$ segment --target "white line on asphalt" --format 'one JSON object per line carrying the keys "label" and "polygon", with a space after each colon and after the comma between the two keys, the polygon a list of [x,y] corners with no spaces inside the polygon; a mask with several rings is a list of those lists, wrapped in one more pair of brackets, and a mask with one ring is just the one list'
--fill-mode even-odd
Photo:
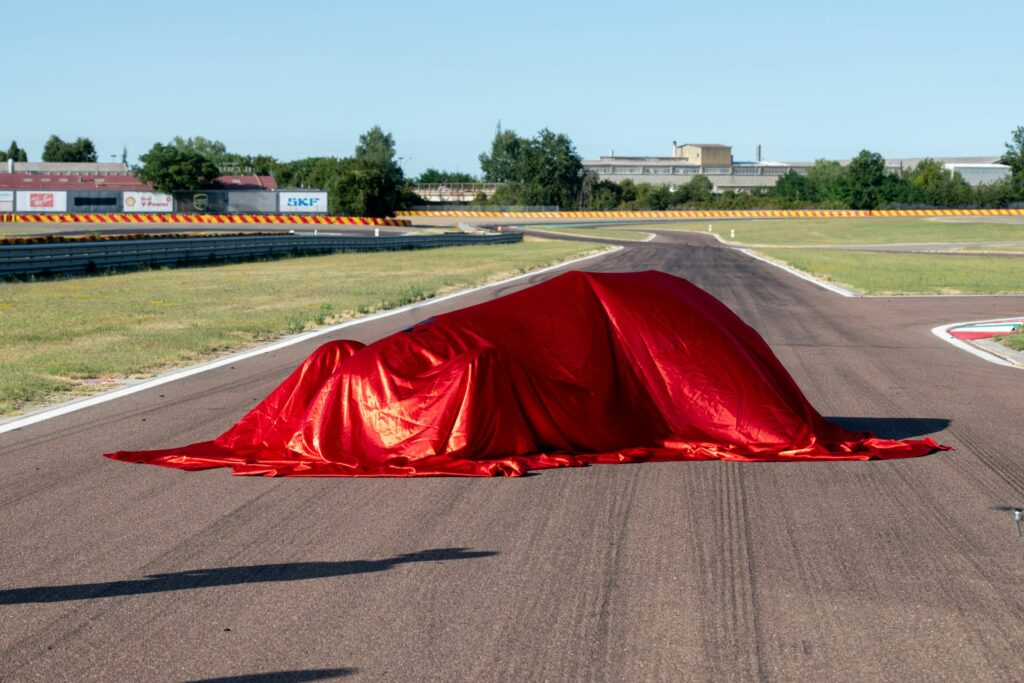
{"label": "white line on asphalt", "polygon": [[848,298],[858,297],[858,294],[846,289],[810,275],[785,264],[774,261],[760,255],[748,249],[736,248],[736,250],[758,260],[783,270],[799,278],[832,292]]}
{"label": "white line on asphalt", "polygon": [[0,425],[0,434],[13,431],[27,426],[131,395],[143,391],[290,346],[346,328],[414,310],[483,290],[559,269],[588,260],[610,255],[624,248],[616,247],[609,250],[574,259],[512,277],[395,308],[279,340],[271,344],[231,355],[200,365],[162,375],[125,387],[29,414]]}
{"label": "white line on asphalt", "polygon": [[931,330],[934,335],[960,349],[994,364],[1021,369],[1020,365],[1013,363],[993,353],[987,351],[965,341],[952,336],[949,331],[950,329],[970,324],[994,322],[1000,320],[1005,320],[1005,318],[960,322],[937,326]]}

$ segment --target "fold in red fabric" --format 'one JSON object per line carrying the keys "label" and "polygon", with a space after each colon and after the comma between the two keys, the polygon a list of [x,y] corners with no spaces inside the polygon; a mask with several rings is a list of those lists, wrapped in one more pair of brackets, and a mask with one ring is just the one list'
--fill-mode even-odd
{"label": "fold in red fabric", "polygon": [[715,459],[741,461],[843,460],[912,457],[947,449],[930,439],[895,441],[849,431],[824,419],[810,404],[762,338],[717,299],[685,280],[656,271],[616,274],[571,272],[499,299],[441,315],[366,346],[350,340],[325,343],[260,404],[216,440],[168,450],[108,454],[109,458],[192,470],[230,466],[236,474],[279,476],[516,476],[535,469],[592,464]]}

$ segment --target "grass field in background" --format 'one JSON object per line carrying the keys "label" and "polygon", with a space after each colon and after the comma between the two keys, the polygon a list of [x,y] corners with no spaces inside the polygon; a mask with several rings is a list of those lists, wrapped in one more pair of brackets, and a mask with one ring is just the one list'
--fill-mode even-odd
{"label": "grass field in background", "polygon": [[1024,258],[1007,257],[942,255],[938,254],[902,254],[829,250],[787,249],[767,248],[758,252],[835,283],[848,286],[867,294],[905,294],[1016,293],[1024,292]]}
{"label": "grass field in background", "polygon": [[824,245],[885,244],[915,242],[975,242],[1024,241],[1024,223],[970,222],[950,222],[913,218],[834,218],[830,219],[791,219],[707,221],[637,226],[644,227],[697,231],[705,232],[709,223],[718,235],[729,240],[730,230],[735,230],[736,236],[730,240],[748,245],[807,246]]}
{"label": "grass field in background", "polygon": [[600,250],[594,244],[527,238],[521,244],[453,247],[400,252],[348,253],[197,268],[166,269],[45,281],[0,283],[0,414],[13,414],[28,406],[100,391],[119,379],[150,375],[173,366],[188,364],[361,314],[394,307],[442,293],[501,278]]}
{"label": "grass field in background", "polygon": [[651,234],[646,232],[618,229],[563,227],[555,225],[551,225],[535,226],[530,225],[521,227],[531,230],[543,230],[580,236],[631,241],[641,241],[647,239]]}

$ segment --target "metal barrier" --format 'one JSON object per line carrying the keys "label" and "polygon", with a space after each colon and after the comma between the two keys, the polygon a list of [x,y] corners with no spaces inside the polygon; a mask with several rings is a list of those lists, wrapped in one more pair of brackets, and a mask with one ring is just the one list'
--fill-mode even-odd
{"label": "metal barrier", "polygon": [[0,278],[32,275],[80,274],[141,267],[171,266],[248,260],[289,255],[309,255],[348,251],[369,252],[489,244],[508,244],[522,241],[522,234],[447,234],[441,235],[364,237],[296,234],[271,236],[261,235],[234,237],[164,238],[15,245],[0,246]]}

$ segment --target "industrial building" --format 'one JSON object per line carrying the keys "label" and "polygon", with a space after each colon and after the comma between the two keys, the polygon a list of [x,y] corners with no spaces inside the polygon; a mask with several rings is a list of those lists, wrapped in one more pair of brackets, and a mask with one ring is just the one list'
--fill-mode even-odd
{"label": "industrial building", "polygon": [[[762,161],[759,145],[753,161],[734,161],[731,146],[716,144],[702,144],[686,143],[682,145],[672,142],[672,156],[661,157],[605,156],[582,162],[585,169],[596,174],[599,179],[618,183],[629,180],[635,183],[644,183],[674,187],[686,184],[697,174],[706,176],[711,182],[715,192],[731,191],[747,191],[774,186],[780,177],[791,171],[804,175],[815,162],[788,162]],[[1000,157],[996,156],[976,157],[933,157],[951,171],[959,173],[972,186],[994,182],[1010,176],[1010,167],[999,163]],[[921,158],[905,159],[886,159],[886,168],[894,174],[915,167]],[[841,160],[839,164],[846,165],[850,160]]]}
{"label": "industrial building", "polygon": [[152,187],[132,174],[127,165],[122,163],[60,163],[9,161],[0,168],[0,213],[149,213],[328,214],[328,193],[316,190],[278,188],[274,176],[222,176],[216,179],[216,188],[169,194],[155,193]]}

